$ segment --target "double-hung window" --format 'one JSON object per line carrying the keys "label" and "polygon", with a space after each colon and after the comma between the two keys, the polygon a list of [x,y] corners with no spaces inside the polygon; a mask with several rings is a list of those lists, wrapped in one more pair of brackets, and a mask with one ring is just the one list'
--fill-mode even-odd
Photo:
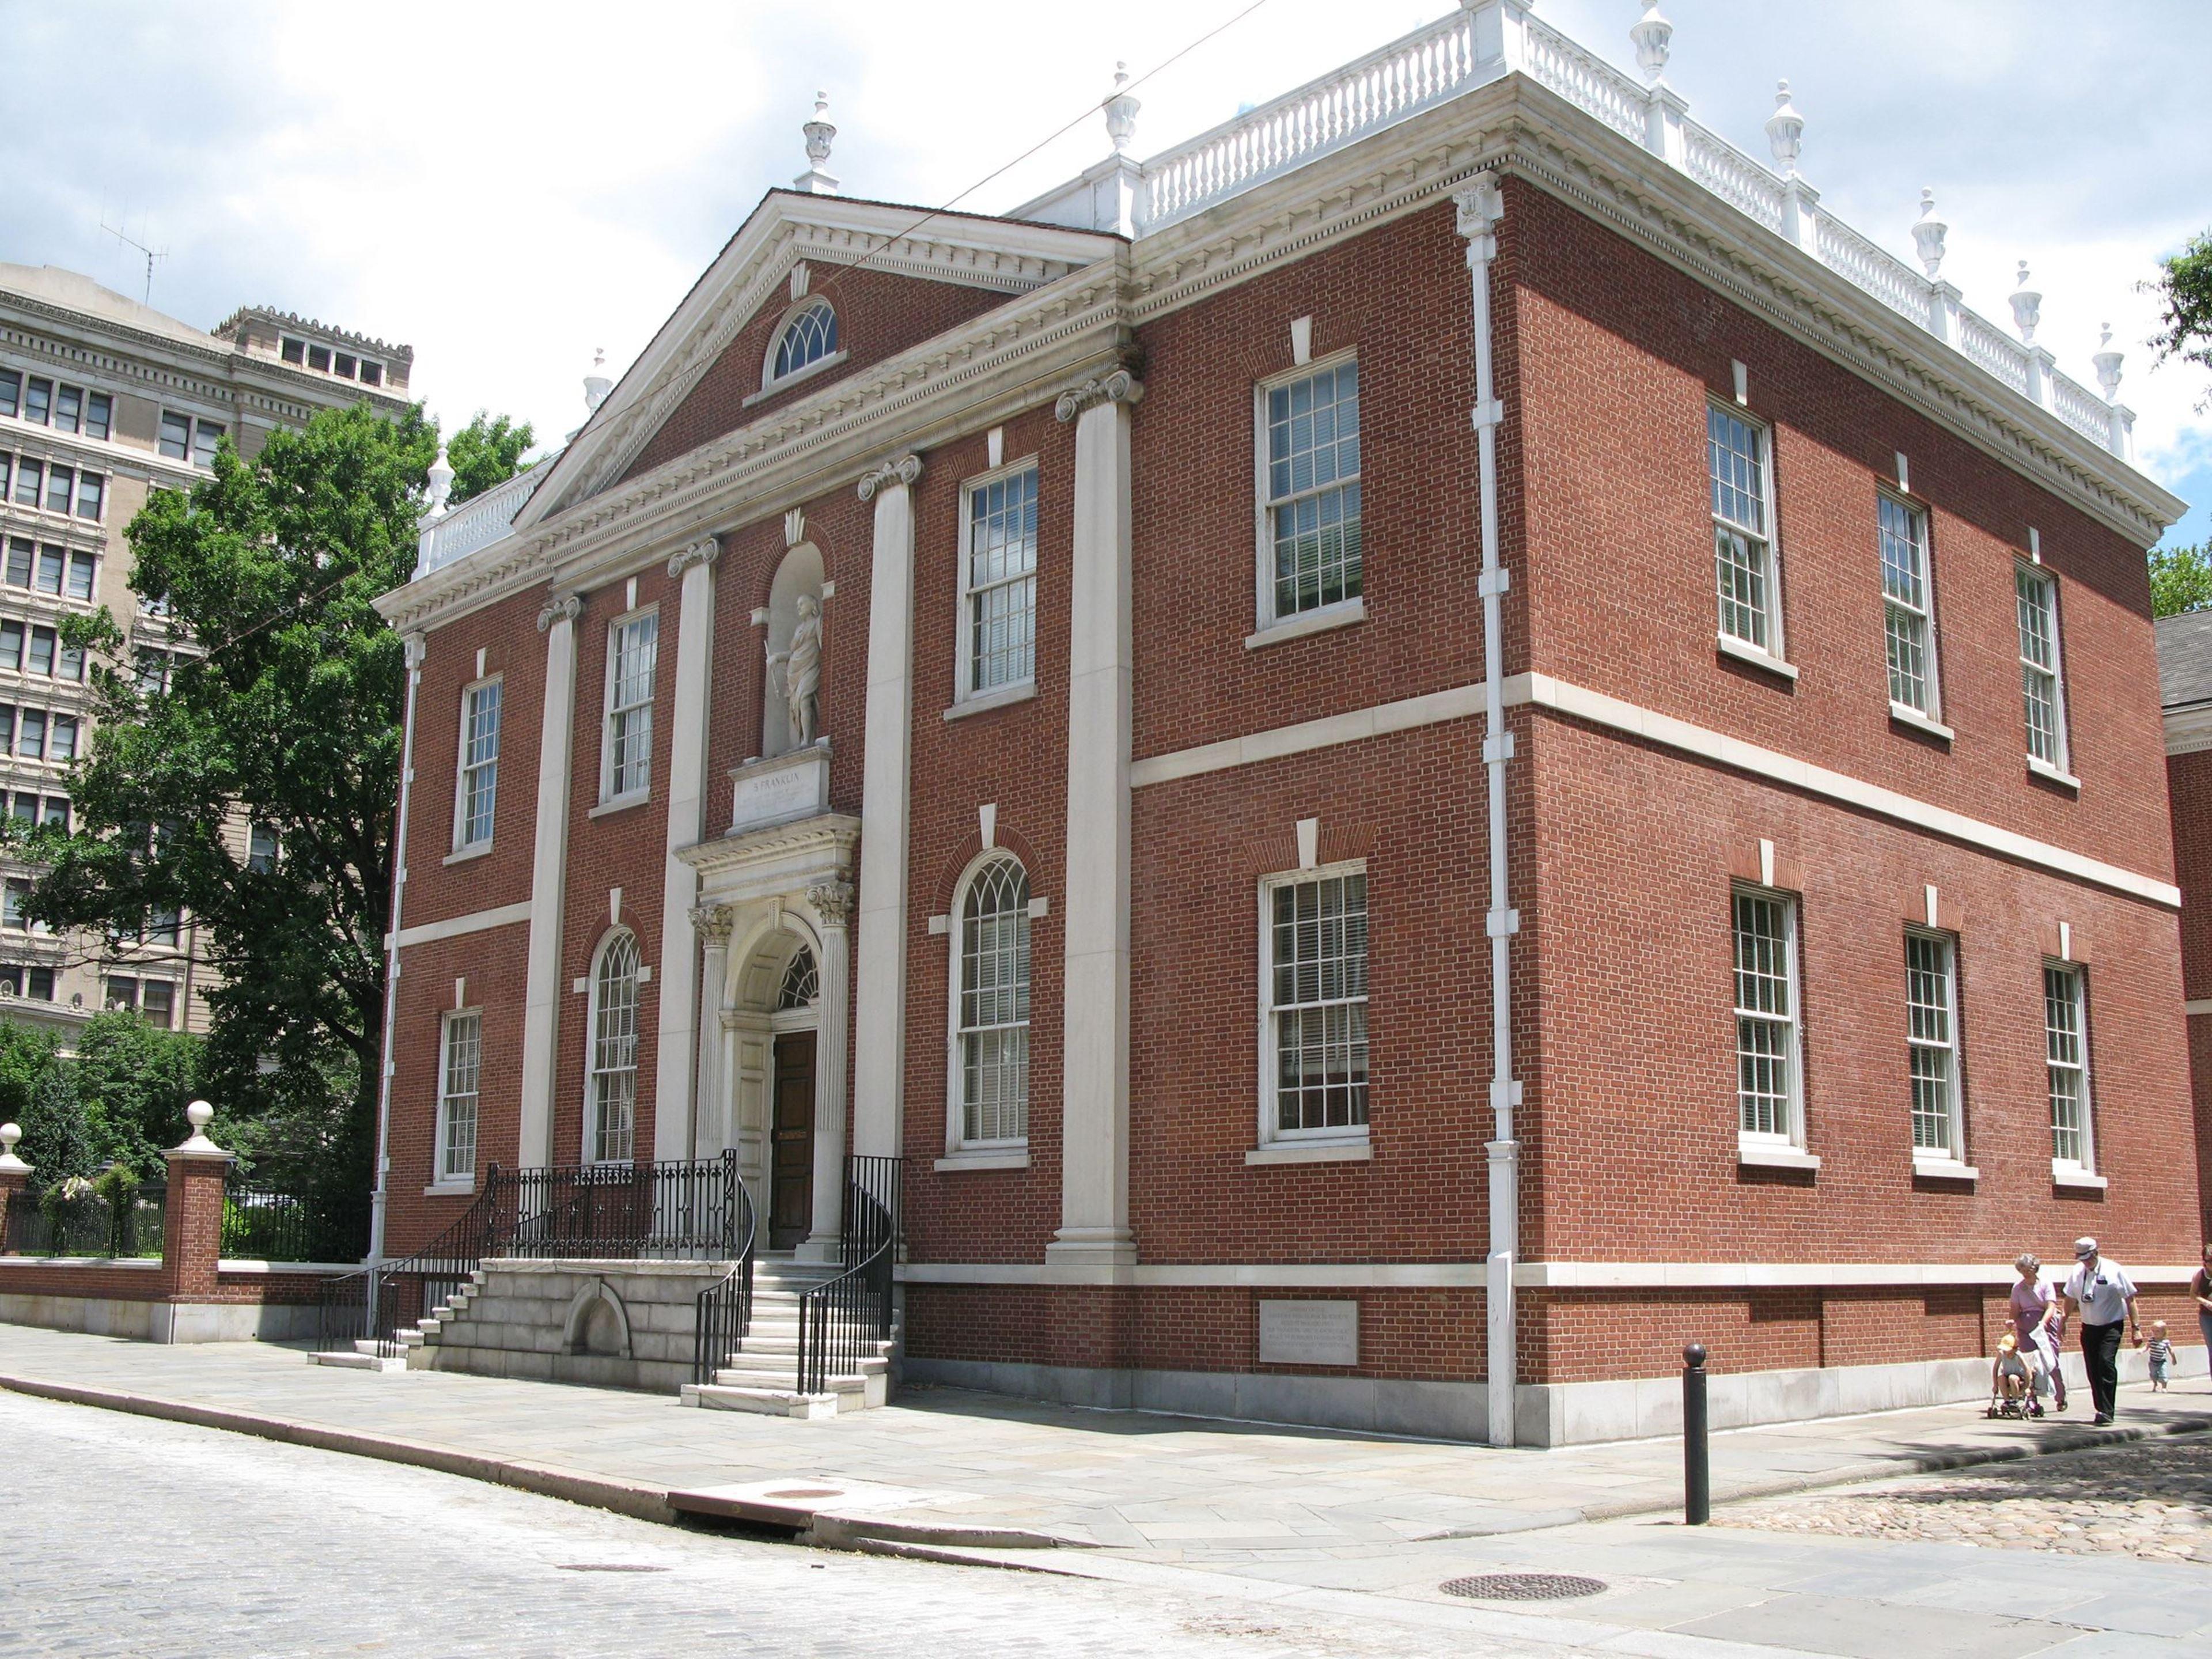
{"label": "double-hung window", "polygon": [[1715,535],[1720,635],[1779,659],[1783,654],[1778,584],[1773,541],[1768,434],[1765,428],[1719,405],[1708,404],[1708,447],[1711,507]]}
{"label": "double-hung window", "polygon": [[2015,566],[2016,611],[2027,752],[2032,768],[2063,774],[2067,770],[2066,724],[2055,580],[2045,573],[2021,563]]}
{"label": "double-hung window", "polygon": [[2054,1173],[2086,1173],[2094,1169],[2089,1082],[2087,1012],[2083,972],[2076,964],[2046,962],[2043,969],[2046,1044],[2046,1073]]}
{"label": "double-hung window", "polygon": [[1796,902],[1788,896],[1763,890],[1737,889],[1734,894],[1734,959],[1740,1142],[1753,1146],[1791,1147],[1803,1144]]}
{"label": "double-hung window", "polygon": [[1260,386],[1258,398],[1261,475],[1261,625],[1359,600],[1364,592],[1358,363],[1349,359]]}
{"label": "double-hung window", "polygon": [[1964,1163],[1954,945],[1948,936],[1909,930],[1905,936],[1905,953],[1912,1152],[1918,1162]]}
{"label": "double-hung window", "polygon": [[438,1110],[436,1181],[441,1183],[472,1182],[475,1170],[481,1053],[481,1014],[474,1011],[456,1011],[445,1016]]}
{"label": "double-hung window", "polygon": [[1010,1147],[1026,1142],[1029,1096],[1031,952],[1030,896],[1026,871],[1013,857],[999,854],[972,872],[957,909],[958,930],[956,967],[956,1149]]}
{"label": "double-hung window", "polygon": [[608,689],[603,799],[611,800],[645,793],[650,785],[653,687],[657,660],[658,615],[650,611],[616,621],[610,629]]}
{"label": "double-hung window", "polygon": [[961,574],[962,594],[961,695],[963,699],[1030,684],[1034,678],[1038,520],[1038,471],[1032,463],[970,483],[964,491],[968,507],[962,526]]}
{"label": "double-hung window", "polygon": [[1356,865],[1269,879],[1262,891],[1263,1140],[1364,1139],[1369,1119],[1368,910],[1365,870]]}
{"label": "double-hung window", "polygon": [[502,682],[494,679],[468,688],[464,693],[456,851],[489,844],[492,839],[496,793]]}
{"label": "double-hung window", "polygon": [[628,1163],[633,1157],[638,1037],[637,1026],[640,960],[635,939],[626,929],[614,933],[602,946],[592,977],[588,1113],[585,1128],[586,1158],[592,1163]]}

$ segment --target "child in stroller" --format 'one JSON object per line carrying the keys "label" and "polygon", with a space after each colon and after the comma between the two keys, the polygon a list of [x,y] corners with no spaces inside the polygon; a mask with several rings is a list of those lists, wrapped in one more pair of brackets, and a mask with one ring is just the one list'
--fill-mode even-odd
{"label": "child in stroller", "polygon": [[1992,1368],[1990,1399],[1985,1414],[1989,1418],[2023,1419],[2041,1415],[2040,1407],[2034,1398],[2031,1374],[2020,1352],[2015,1337],[2009,1331],[2001,1338]]}

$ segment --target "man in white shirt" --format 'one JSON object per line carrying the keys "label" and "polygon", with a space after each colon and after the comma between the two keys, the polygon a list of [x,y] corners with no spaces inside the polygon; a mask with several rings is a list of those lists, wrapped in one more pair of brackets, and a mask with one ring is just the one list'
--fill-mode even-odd
{"label": "man in white shirt", "polygon": [[2076,1266],[2063,1289],[2069,1310],[2079,1313],[2082,1348],[2099,1425],[2110,1425],[2116,1412],[2118,1353],[2124,1321],[2131,1341],[2140,1346],[2142,1340],[2135,1310],[2137,1290],[2120,1266],[2101,1257],[2095,1237],[2085,1237],[2075,1241]]}

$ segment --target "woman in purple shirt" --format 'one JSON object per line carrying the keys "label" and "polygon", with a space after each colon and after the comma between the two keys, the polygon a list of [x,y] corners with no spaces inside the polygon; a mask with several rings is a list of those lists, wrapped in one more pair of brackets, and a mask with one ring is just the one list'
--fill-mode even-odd
{"label": "woman in purple shirt", "polygon": [[2011,1289],[2009,1304],[2011,1320],[2017,1343],[2036,1375],[2039,1394],[2044,1375],[2049,1376],[2056,1410],[2063,1413],[2066,1407],[2066,1390],[2061,1369],[2059,1341],[2054,1325],[2059,1317],[2057,1300],[2051,1287],[2039,1281],[2039,1260],[2031,1253],[2022,1253],[2014,1263],[2021,1278]]}

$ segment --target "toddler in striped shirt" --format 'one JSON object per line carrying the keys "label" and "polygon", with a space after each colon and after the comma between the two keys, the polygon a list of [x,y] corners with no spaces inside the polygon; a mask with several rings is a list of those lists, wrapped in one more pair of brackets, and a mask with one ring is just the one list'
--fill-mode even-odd
{"label": "toddler in striped shirt", "polygon": [[2149,1372],[2154,1392],[2166,1390],[2172,1353],[2166,1322],[2158,1320],[2152,1324],[2153,1334],[2147,1349]]}

